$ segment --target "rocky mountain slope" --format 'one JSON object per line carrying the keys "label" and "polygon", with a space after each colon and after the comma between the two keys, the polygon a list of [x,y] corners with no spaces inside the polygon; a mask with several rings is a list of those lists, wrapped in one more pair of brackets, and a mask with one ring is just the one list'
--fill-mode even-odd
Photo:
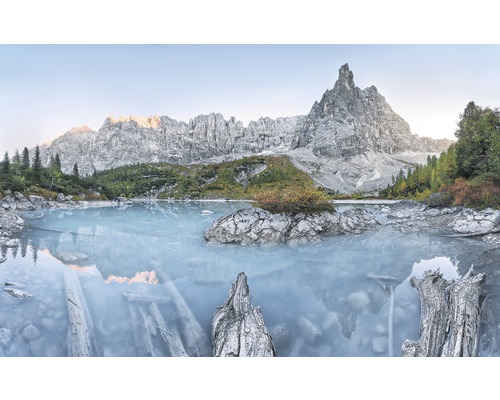
{"label": "rocky mountain slope", "polygon": [[64,172],[70,172],[76,162],[81,174],[90,174],[97,171],[135,163],[165,162],[182,164],[197,163],[208,163],[238,158],[247,155],[263,153],[287,154],[297,166],[310,174],[318,183],[341,192],[370,191],[386,185],[394,174],[406,169],[412,162],[423,162],[429,153],[438,153],[446,149],[452,141],[421,138],[412,134],[408,123],[395,113],[374,86],[362,90],[354,85],[353,74],[346,63],[339,71],[339,78],[332,89],[325,92],[320,102],[315,102],[308,115],[273,119],[267,117],[250,122],[247,127],[233,117],[227,120],[219,113],[198,116],[187,122],[177,121],[166,116],[155,116],[147,118],[132,117],[116,119],[108,117],[97,132],[87,127],[74,128],[50,143],[40,147],[43,162],[48,163],[51,157],[59,152]]}
{"label": "rocky mountain slope", "polygon": [[299,130],[292,147],[297,148],[305,147],[311,149],[314,155],[330,158],[350,159],[355,156],[362,155],[369,151],[380,153],[392,154],[405,151],[425,152],[424,144],[413,135],[407,122],[393,111],[383,96],[379,94],[375,86],[370,87],[363,90],[355,86],[352,73],[346,63],[339,69],[339,77],[332,90],[327,90],[319,103],[315,102]]}
{"label": "rocky mountain slope", "polygon": [[226,121],[221,114],[212,113],[207,115],[199,115],[188,122],[178,121],[165,116],[144,118],[133,117],[116,119],[108,117],[98,131],[93,131],[86,126],[72,129],[49,144],[40,146],[42,160],[48,164],[51,155],[60,154],[63,171],[70,172],[76,162],[81,174],[90,174],[95,170],[102,170],[135,163],[166,162],[183,164],[218,161],[235,156],[259,153],[266,150],[280,153],[287,151],[290,147],[297,124],[304,117],[279,118],[275,119],[263,118],[252,122],[245,128],[241,122],[232,117]]}

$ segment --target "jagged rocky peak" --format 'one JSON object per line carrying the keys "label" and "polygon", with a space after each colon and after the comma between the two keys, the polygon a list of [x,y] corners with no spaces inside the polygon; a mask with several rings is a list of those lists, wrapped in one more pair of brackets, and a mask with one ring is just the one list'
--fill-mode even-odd
{"label": "jagged rocky peak", "polygon": [[50,156],[60,153],[63,171],[70,173],[76,161],[81,175],[90,174],[95,170],[102,170],[135,163],[166,162],[185,164],[199,162],[221,161],[221,157],[234,157],[262,152],[266,150],[277,151],[285,151],[289,149],[298,122],[301,117],[281,118],[276,119],[262,118],[246,127],[233,116],[226,120],[220,112],[195,116],[187,122],[180,121],[164,116],[139,117],[133,116],[116,118],[108,116],[98,131],[89,130],[82,134],[75,134],[73,129],[42,149],[44,163],[48,163]]}
{"label": "jagged rocky peak", "polygon": [[333,90],[339,93],[353,93],[356,89],[354,82],[354,76],[347,63],[339,68],[339,77],[334,86]]}
{"label": "jagged rocky peak", "polygon": [[40,148],[44,162],[48,164],[50,157],[59,152],[64,172],[71,172],[76,162],[81,174],[137,163],[166,162],[182,164],[218,162],[259,153],[283,153],[290,156],[295,165],[307,172],[321,185],[344,192],[371,190],[385,186],[400,169],[406,170],[411,163],[424,162],[428,154],[442,152],[449,146],[449,142],[417,137],[412,134],[408,123],[395,113],[374,85],[362,90],[354,84],[354,76],[347,63],[340,67],[338,77],[332,88],[325,91],[320,101],[315,102],[307,115],[303,116],[271,118],[263,117],[249,123],[247,127],[233,116],[226,120],[221,113],[211,113],[197,116],[186,122],[173,119],[167,116],[138,117],[134,116],[115,118],[109,115],[97,132],[87,127],[74,128],[51,143]]}
{"label": "jagged rocky peak", "polygon": [[316,102],[298,130],[293,144],[293,148],[306,147],[311,149],[314,155],[332,158],[348,159],[371,151],[381,153],[391,154],[406,151],[425,151],[424,145],[412,134],[408,123],[395,113],[374,85],[362,90],[355,85],[353,73],[349,69],[348,64],[344,64],[339,71],[339,77],[332,89],[325,92],[320,102]]}
{"label": "jagged rocky peak", "polygon": [[93,132],[93,131],[90,127],[86,125],[81,125],[83,126],[74,127],[67,132],[68,134],[77,133],[75,134],[82,133]]}
{"label": "jagged rocky peak", "polygon": [[112,126],[119,125],[117,126],[126,125],[134,125],[138,127],[156,129],[159,125],[161,121],[161,117],[157,116],[142,117],[138,116],[121,117],[117,119],[113,116],[108,116],[105,120],[103,124],[102,128],[108,128]]}
{"label": "jagged rocky peak", "polygon": [[450,146],[456,142],[455,140],[447,139],[445,138],[441,139],[437,139],[426,137],[418,137],[418,138],[424,146],[427,151],[437,153],[441,153],[447,151]]}

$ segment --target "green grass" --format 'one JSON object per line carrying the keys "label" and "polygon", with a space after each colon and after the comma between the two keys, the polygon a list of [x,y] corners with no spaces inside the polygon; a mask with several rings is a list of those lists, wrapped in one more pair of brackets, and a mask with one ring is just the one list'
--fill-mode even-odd
{"label": "green grass", "polygon": [[133,197],[153,194],[162,199],[215,199],[219,198],[232,199],[251,199],[258,193],[270,188],[277,189],[312,188],[316,186],[312,179],[304,172],[295,167],[291,161],[285,156],[253,156],[231,161],[208,165],[195,164],[191,165],[179,165],[163,163],[126,166],[100,172],[86,179],[86,186],[99,189],[108,198],[114,198],[118,196]]}

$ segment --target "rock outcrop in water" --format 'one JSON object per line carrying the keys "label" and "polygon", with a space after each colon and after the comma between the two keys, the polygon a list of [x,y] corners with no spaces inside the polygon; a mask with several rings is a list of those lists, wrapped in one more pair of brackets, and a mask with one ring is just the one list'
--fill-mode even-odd
{"label": "rock outcrop in water", "polygon": [[363,209],[353,209],[342,213],[336,212],[324,212],[316,214],[291,214],[285,213],[275,214],[259,208],[249,208],[237,211],[215,221],[212,226],[205,232],[204,237],[207,242],[225,244],[233,243],[242,245],[259,244],[268,245],[282,243],[294,244],[320,241],[322,236],[341,234],[357,234],[374,227],[378,224],[374,216],[369,212]]}
{"label": "rock outcrop in water", "polygon": [[116,118],[108,117],[97,132],[86,126],[72,129],[49,144],[40,146],[42,160],[48,165],[51,156],[60,155],[63,171],[70,173],[76,162],[82,175],[120,166],[138,163],[165,162],[184,164],[221,161],[264,152],[288,154],[297,166],[310,174],[321,185],[344,192],[373,190],[385,186],[400,169],[406,170],[411,162],[425,162],[428,154],[442,152],[453,142],[445,139],[437,140],[413,135],[407,122],[393,110],[374,86],[362,90],[355,86],[353,75],[346,63],[339,69],[339,77],[333,88],[326,91],[320,102],[315,102],[308,115],[272,119],[267,117],[252,121],[246,127],[233,116],[227,120],[219,113],[197,116],[188,122],[178,121],[166,116]]}
{"label": "rock outcrop in water", "polygon": [[482,237],[483,240],[494,244],[500,244],[500,210],[495,210],[491,208],[487,208],[483,210],[475,210],[459,206],[451,207],[432,207],[425,204],[409,200],[403,200],[393,205],[384,207],[380,210],[387,218],[386,225],[390,225],[402,232],[406,232],[424,230],[437,232],[451,236],[457,236],[470,237],[475,236]]}
{"label": "rock outcrop in water", "polygon": [[250,244],[266,245],[282,243],[295,244],[321,241],[324,236],[340,234],[357,234],[380,225],[390,226],[404,233],[415,232],[423,230],[451,236],[480,236],[487,242],[500,244],[500,210],[487,209],[483,210],[476,210],[460,207],[432,207],[416,201],[403,200],[391,205],[383,205],[375,214],[374,209],[355,208],[342,212],[325,212],[313,214],[289,214],[285,213],[275,214],[259,208],[250,208],[239,210],[217,220],[212,225],[204,234],[205,240],[210,243],[251,245]]}
{"label": "rock outcrop in water", "polygon": [[494,231],[500,231],[500,210],[495,210],[491,208],[488,208],[480,211],[469,209],[463,209],[454,219],[452,223],[452,227],[455,232],[465,234],[476,234],[474,233],[483,234],[491,233]]}

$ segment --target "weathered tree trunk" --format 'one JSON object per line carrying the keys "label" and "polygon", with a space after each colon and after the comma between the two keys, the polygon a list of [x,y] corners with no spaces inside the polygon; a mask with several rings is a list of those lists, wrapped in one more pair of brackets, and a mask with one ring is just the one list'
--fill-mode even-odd
{"label": "weathered tree trunk", "polygon": [[177,313],[180,319],[184,342],[184,348],[188,355],[191,356],[205,357],[210,355],[210,343],[207,335],[200,325],[186,302],[173,283],[170,281],[165,284],[165,286],[177,310]]}
{"label": "weathered tree trunk", "polygon": [[410,284],[417,289],[419,295],[421,308],[420,327],[420,342],[406,340],[403,345],[403,356],[411,356],[436,357],[440,355],[447,336],[447,331],[449,323],[449,308],[446,291],[449,284],[448,280],[443,279],[441,273],[437,272],[425,271],[423,279],[418,280],[414,277],[411,278]]}
{"label": "weathered tree trunk", "polygon": [[479,299],[482,287],[485,283],[486,275],[482,273],[475,276],[472,267],[465,276],[459,281],[452,284],[449,290],[450,296],[450,312],[452,321],[448,338],[443,348],[442,357],[474,357],[478,356],[479,350],[480,307]]}
{"label": "weathered tree trunk", "polygon": [[72,270],[67,270],[64,275],[65,281],[65,288],[66,298],[69,320],[69,324],[67,336],[68,356],[84,356],[89,357],[95,355],[95,351],[92,320],[85,301],[78,276],[76,271]]}
{"label": "weathered tree trunk", "polygon": [[152,357],[164,357],[165,355],[163,352],[155,343],[154,337],[156,337],[156,327],[153,323],[151,315],[146,314],[142,308],[139,308],[140,313],[142,318],[142,326],[143,340],[146,351],[147,354]]}
{"label": "weathered tree trunk", "polygon": [[213,355],[217,357],[225,356],[248,357],[271,357],[275,356],[275,349],[269,332],[264,323],[263,317],[259,309],[251,305],[250,300],[250,291],[247,282],[247,278],[245,274],[241,272],[232,286],[225,302],[222,306],[218,307],[213,316],[212,323],[212,337]]}
{"label": "weathered tree trunk", "polygon": [[456,356],[477,356],[479,345],[480,310],[479,297],[481,289],[485,282],[485,273],[474,276],[472,266],[467,274],[457,282],[450,282],[442,278],[442,273],[426,271],[422,280],[418,280],[413,276],[410,281],[411,285],[416,288],[419,294],[421,307],[420,330],[420,338],[418,342],[407,340],[403,343],[402,350],[403,356],[423,357]]}
{"label": "weathered tree trunk", "polygon": [[150,307],[150,311],[154,321],[157,328],[160,332],[161,337],[167,346],[172,357],[187,357],[188,355],[185,349],[178,332],[176,328],[172,326],[169,330],[160,312],[156,303],[151,303]]}
{"label": "weathered tree trunk", "polygon": [[[144,296],[127,292],[122,292],[129,302],[129,308],[132,322],[135,344],[140,349],[139,354],[143,351],[148,355],[152,357],[161,357],[169,355],[173,357],[185,357],[189,356],[183,344],[177,328],[174,324],[168,326],[160,311],[159,307],[156,303],[156,297]],[[172,303],[171,299],[167,297],[165,301],[163,297],[158,299],[162,302]]]}

